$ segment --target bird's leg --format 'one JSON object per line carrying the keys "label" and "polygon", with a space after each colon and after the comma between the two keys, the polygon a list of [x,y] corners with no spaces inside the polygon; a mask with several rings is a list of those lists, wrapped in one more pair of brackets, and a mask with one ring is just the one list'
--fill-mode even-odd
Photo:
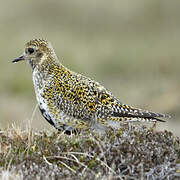
{"label": "bird's leg", "polygon": [[73,134],[77,135],[78,131],[79,132],[77,128],[74,128],[70,126],[65,125],[64,128],[64,133],[68,135],[72,135]]}
{"label": "bird's leg", "polygon": [[55,128],[58,129],[59,132],[64,132],[64,134],[68,135],[77,134],[77,133],[76,129],[75,129],[71,127],[66,125],[67,124],[63,124]]}

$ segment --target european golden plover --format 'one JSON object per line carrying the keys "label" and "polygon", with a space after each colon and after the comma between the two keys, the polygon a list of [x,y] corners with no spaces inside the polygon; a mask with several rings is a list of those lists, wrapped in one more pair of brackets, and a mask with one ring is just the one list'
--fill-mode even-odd
{"label": "european golden plover", "polygon": [[14,63],[24,60],[29,64],[32,70],[32,75],[36,97],[40,110],[45,119],[52,125],[59,130],[64,130],[68,132],[69,129],[81,129],[86,128],[105,132],[107,127],[111,127],[118,128],[121,123],[132,121],[165,121],[160,118],[166,118],[170,116],[161,114],[135,108],[122,103],[109,91],[97,82],[80,74],[74,72],[63,66],[59,61],[52,46],[48,41],[40,39],[33,39],[26,44],[23,55],[13,60]]}

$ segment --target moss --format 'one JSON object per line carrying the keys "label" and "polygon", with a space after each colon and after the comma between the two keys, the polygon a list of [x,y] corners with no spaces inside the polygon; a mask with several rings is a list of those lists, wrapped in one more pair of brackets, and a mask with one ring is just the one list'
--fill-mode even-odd
{"label": "moss", "polygon": [[56,132],[32,132],[34,131],[17,133],[16,130],[12,130],[2,131],[0,135],[1,150],[0,159],[1,172],[6,169],[20,175],[25,179],[41,178],[54,179],[66,178],[77,179],[96,179],[111,178],[109,179],[124,178],[135,179],[141,177],[144,179],[150,178],[148,179],[167,178],[172,179],[180,177],[180,140],[178,137],[174,137],[172,133],[167,131],[162,132],[158,132],[153,129],[140,126],[133,126],[126,128],[122,128],[119,130],[111,130],[104,136],[99,136],[96,134],[86,132],[78,135],[67,136]]}

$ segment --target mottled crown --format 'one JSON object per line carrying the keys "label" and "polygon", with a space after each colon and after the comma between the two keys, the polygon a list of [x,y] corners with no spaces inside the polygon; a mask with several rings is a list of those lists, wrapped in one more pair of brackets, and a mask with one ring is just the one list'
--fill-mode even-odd
{"label": "mottled crown", "polygon": [[41,46],[48,47],[49,43],[49,42],[43,39],[33,39],[29,41],[26,45],[27,46],[38,46],[36,47]]}

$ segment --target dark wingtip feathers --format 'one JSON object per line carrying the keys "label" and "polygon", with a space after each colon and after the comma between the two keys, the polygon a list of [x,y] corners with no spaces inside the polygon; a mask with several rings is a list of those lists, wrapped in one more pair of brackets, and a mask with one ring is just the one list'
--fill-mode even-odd
{"label": "dark wingtip feathers", "polygon": [[136,118],[143,119],[151,121],[152,121],[167,122],[161,118],[169,118],[172,116],[165,114],[157,113],[153,112],[140,109],[135,108],[125,105],[121,105],[121,107],[123,107],[120,112],[115,112],[114,111],[113,116],[118,117],[123,117]]}

